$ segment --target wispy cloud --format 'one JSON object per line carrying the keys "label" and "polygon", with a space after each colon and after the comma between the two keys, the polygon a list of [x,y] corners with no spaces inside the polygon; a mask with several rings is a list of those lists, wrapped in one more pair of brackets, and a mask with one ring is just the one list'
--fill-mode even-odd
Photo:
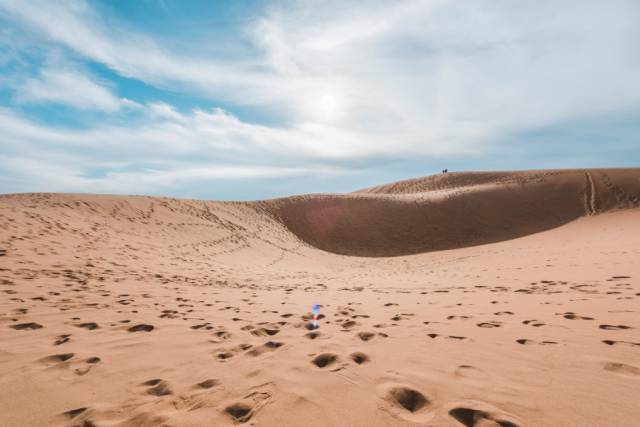
{"label": "wispy cloud", "polygon": [[47,67],[38,76],[26,79],[18,85],[16,92],[16,98],[19,102],[28,103],[56,103],[68,105],[80,109],[95,109],[113,112],[125,106],[136,106],[136,103],[125,98],[119,98],[113,94],[111,90],[87,74],[69,67]]}
{"label": "wispy cloud", "polygon": [[[261,101],[277,82],[271,80],[268,73],[251,71],[260,64],[252,62],[239,62],[227,61],[222,58],[211,59],[184,55],[164,49],[153,37],[130,28],[115,19],[107,23],[90,5],[81,0],[56,3],[41,0],[19,3],[8,0],[0,0],[0,8],[22,23],[34,34],[67,47],[91,60],[104,64],[124,76],[140,79],[151,84],[176,86],[187,90],[192,89],[206,92],[213,96],[226,97],[234,93],[248,95],[246,102],[250,104]],[[261,93],[265,93],[261,98],[257,98]]]}
{"label": "wispy cloud", "polygon": [[[195,111],[190,114],[181,114],[163,104],[151,104],[144,107],[146,119],[136,127],[106,126],[82,130],[49,128],[0,109],[0,131],[3,135],[3,157],[0,164],[3,173],[11,176],[11,181],[37,182],[42,191],[103,191],[118,193],[134,191],[156,193],[162,189],[175,190],[195,183],[247,179],[291,177],[318,174],[334,174],[347,173],[344,169],[326,162],[320,162],[310,150],[306,155],[296,148],[296,135],[262,126],[245,124],[227,112],[217,109],[209,112]],[[21,184],[16,191],[28,188]],[[300,138],[305,137],[300,130]]]}

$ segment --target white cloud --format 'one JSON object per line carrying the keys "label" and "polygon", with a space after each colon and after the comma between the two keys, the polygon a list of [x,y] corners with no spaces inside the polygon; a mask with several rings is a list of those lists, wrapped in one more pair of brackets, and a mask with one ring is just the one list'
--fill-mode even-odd
{"label": "white cloud", "polygon": [[18,20],[39,35],[61,44],[92,60],[102,63],[124,76],[140,79],[150,84],[178,86],[184,89],[193,89],[221,97],[247,96],[244,103],[253,104],[272,97],[274,87],[280,83],[272,79],[268,73],[251,71],[254,67],[260,65],[250,61],[239,63],[219,59],[199,58],[187,56],[166,50],[153,38],[143,33],[137,32],[116,21],[105,22],[90,5],[81,0],[58,3],[41,0],[19,3],[9,0],[0,0],[0,9]]}
{"label": "white cloud", "polygon": [[181,114],[163,105],[153,104],[145,107],[147,119],[135,126],[106,126],[85,130],[68,130],[44,126],[17,116],[9,111],[0,109],[0,132],[3,136],[3,155],[0,161],[1,181],[24,181],[26,188],[37,188],[43,191],[89,191],[119,193],[135,191],[142,193],[156,192],[163,189],[176,190],[200,182],[305,176],[317,174],[328,175],[347,173],[344,169],[314,160],[315,153],[306,154],[294,149],[297,143],[295,137],[312,139],[314,134],[301,130],[295,135],[266,127],[243,123],[229,113],[219,109],[208,112],[196,110],[190,114]]}
{"label": "white cloud", "polygon": [[[491,142],[517,132],[570,119],[636,107],[640,102],[640,88],[635,82],[640,69],[637,47],[640,5],[632,1],[545,1],[524,5],[511,2],[447,0],[355,3],[329,2],[319,8],[315,2],[297,2],[273,9],[268,15],[256,19],[248,34],[264,55],[237,60],[188,56],[166,50],[150,35],[138,32],[111,20],[108,26],[88,4],[79,1],[62,4],[42,1],[16,2],[5,0],[0,6],[41,34],[125,75],[242,104],[262,104],[286,117],[293,135],[301,129],[314,132],[327,146],[343,144],[332,151],[369,153],[402,153],[465,152],[481,150]],[[338,134],[340,141],[329,141]]]}
{"label": "white cloud", "polygon": [[[640,86],[634,83],[640,70],[640,57],[636,54],[640,20],[640,3],[618,1],[604,2],[594,1],[538,2],[526,5],[511,2],[457,1],[416,1],[347,5],[341,2],[324,3],[321,11],[305,2],[299,7],[282,8],[263,19],[254,33],[270,64],[286,78],[299,96],[291,99],[292,114],[356,131],[364,138],[370,135],[385,135],[390,144],[400,151],[418,151],[425,146],[444,145],[481,148],[483,144],[518,132],[575,118],[637,108],[640,104]],[[326,98],[337,111],[322,115]]]}
{"label": "white cloud", "polygon": [[111,112],[115,111],[124,106],[134,107],[138,104],[128,99],[121,99],[115,96],[110,90],[88,75],[72,68],[66,67],[47,67],[38,76],[26,79],[16,90],[16,98],[19,102],[28,103],[54,103],[65,104],[80,109],[96,109]]}
{"label": "white cloud", "polygon": [[162,118],[181,122],[185,122],[185,117],[181,114],[177,112],[173,106],[163,102],[155,102],[148,105],[148,114],[152,117]]}
{"label": "white cloud", "polygon": [[[327,170],[315,167],[289,167],[215,164],[199,167],[184,165],[175,165],[168,169],[139,169],[134,172],[122,171],[111,171],[99,176],[87,173],[89,167],[101,166],[95,163],[87,165],[87,170],[78,167],[77,159],[58,157],[56,164],[47,158],[15,157],[4,157],[0,159],[0,167],[4,172],[2,179],[5,185],[11,184],[16,191],[84,192],[119,194],[178,194],[182,191],[194,190],[193,186],[214,182],[227,182],[239,180],[248,180],[278,178],[292,178],[311,175],[342,174],[347,172],[336,169]],[[38,185],[34,191],[34,184]]]}

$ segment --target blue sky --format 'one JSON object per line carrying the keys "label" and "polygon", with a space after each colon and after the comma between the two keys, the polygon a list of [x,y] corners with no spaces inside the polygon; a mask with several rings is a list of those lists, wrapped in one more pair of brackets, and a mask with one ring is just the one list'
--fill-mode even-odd
{"label": "blue sky", "polygon": [[640,2],[585,0],[518,2],[494,0],[350,1],[171,1],[0,1],[0,193],[42,191],[141,194],[210,199],[245,200],[314,192],[345,192],[372,185],[449,170],[479,170],[581,167],[636,167],[640,159]]}

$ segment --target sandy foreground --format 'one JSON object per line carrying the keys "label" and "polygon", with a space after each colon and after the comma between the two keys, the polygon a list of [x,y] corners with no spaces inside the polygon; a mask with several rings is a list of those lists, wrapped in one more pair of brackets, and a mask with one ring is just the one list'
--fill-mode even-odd
{"label": "sandy foreground", "polygon": [[[0,195],[0,199],[0,289],[0,426],[210,426],[237,424],[275,426],[640,426],[640,168],[504,173],[458,173],[412,180],[344,195],[313,195],[249,203],[211,202],[148,197],[57,194]],[[319,329],[310,330],[310,309],[314,303],[322,304]]]}

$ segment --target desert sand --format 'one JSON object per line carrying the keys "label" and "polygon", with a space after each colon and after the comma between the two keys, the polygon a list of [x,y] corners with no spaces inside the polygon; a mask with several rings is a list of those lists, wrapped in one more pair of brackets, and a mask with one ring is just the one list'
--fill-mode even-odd
{"label": "desert sand", "polygon": [[[269,426],[640,426],[640,168],[513,172],[451,173],[390,184],[341,195],[309,195],[254,202],[212,202],[154,197],[71,194],[20,194],[0,196],[0,295],[0,426],[211,426],[235,424]],[[318,329],[310,329],[310,310],[313,304],[322,304]]]}

